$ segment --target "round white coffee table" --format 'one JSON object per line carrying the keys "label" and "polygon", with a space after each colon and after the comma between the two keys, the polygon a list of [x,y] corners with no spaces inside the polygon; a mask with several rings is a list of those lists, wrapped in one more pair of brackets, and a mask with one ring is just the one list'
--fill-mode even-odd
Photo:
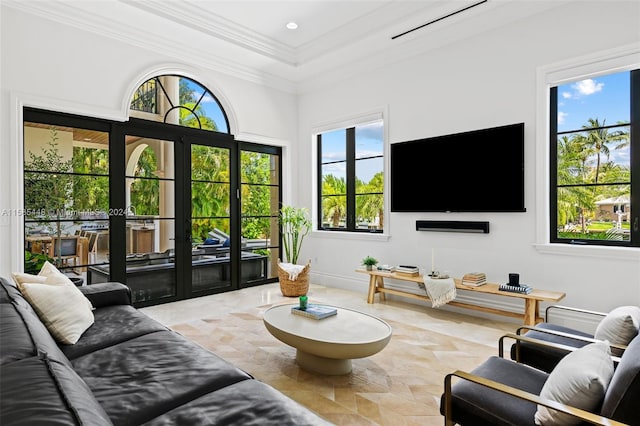
{"label": "round white coffee table", "polygon": [[297,304],[276,305],[265,311],[263,318],[265,326],[272,335],[289,346],[296,348],[296,361],[304,369],[326,375],[339,375],[351,372],[352,366],[352,359],[370,356],[382,350],[391,339],[392,329],[386,322],[376,317],[350,309],[337,307],[337,315],[318,320],[305,317],[291,313],[291,308]]}

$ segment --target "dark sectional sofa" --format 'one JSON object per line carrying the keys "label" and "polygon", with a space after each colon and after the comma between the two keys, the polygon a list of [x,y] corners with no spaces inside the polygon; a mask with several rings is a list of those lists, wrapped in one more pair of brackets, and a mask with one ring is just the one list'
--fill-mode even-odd
{"label": "dark sectional sofa", "polygon": [[95,322],[74,345],[58,345],[13,283],[0,277],[0,421],[1,425],[148,425],[330,425],[322,418],[268,385],[259,381],[216,355],[176,333],[132,307],[129,288],[119,283],[103,283],[79,288],[94,305]]}

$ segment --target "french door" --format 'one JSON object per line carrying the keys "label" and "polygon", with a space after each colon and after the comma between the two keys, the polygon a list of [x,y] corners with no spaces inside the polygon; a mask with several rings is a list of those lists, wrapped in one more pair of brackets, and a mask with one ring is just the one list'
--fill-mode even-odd
{"label": "french door", "polygon": [[[81,270],[88,284],[110,281],[122,282],[129,285],[135,306],[146,306],[277,281],[276,261],[279,255],[279,230],[277,220],[281,197],[280,181],[281,157],[279,148],[240,142],[229,135],[136,119],[123,123],[68,116],[64,114],[28,112],[24,115],[65,131],[71,123],[90,129],[96,127],[106,131],[101,147],[108,162],[104,178],[96,172],[90,181],[105,182],[107,187],[101,209],[106,211],[88,224],[83,216],[69,219],[68,229],[80,234],[80,229],[100,228],[98,241],[92,242],[87,236],[89,251],[88,261],[73,262],[74,270]],[[82,157],[85,151],[74,149],[74,164],[91,163],[92,159]],[[75,132],[69,131],[69,147],[92,143],[73,140]],[[94,189],[91,183],[85,183],[86,194],[91,194]],[[78,174],[74,165],[73,173]]]}

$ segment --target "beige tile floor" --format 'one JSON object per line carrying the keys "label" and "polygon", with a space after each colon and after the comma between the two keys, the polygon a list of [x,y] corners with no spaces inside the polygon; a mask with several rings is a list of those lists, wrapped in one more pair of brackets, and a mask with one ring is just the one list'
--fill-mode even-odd
{"label": "beige tile floor", "polygon": [[470,370],[492,355],[497,355],[497,343],[500,336],[517,328],[518,324],[498,321],[411,304],[402,298],[366,304],[366,291],[354,292],[311,284],[308,296],[311,303],[323,303],[352,308],[378,316],[393,326],[393,337],[386,348],[375,356],[353,360],[353,372],[344,376],[323,376],[300,369],[295,362],[295,350],[274,338],[265,328],[262,321],[262,313],[274,304],[297,302],[295,298],[282,297],[277,283],[151,307],[142,309],[145,313],[231,362],[260,380],[269,384],[337,425],[443,425],[443,419],[439,412],[439,402],[445,375],[457,369]]}

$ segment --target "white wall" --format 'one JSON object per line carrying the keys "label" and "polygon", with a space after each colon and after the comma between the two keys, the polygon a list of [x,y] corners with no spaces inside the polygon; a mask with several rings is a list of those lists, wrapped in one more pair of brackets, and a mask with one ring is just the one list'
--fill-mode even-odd
{"label": "white wall", "polygon": [[[414,264],[430,269],[431,249],[435,249],[437,269],[450,271],[455,277],[474,270],[486,271],[491,282],[506,282],[508,272],[520,272],[522,282],[534,286],[568,293],[562,303],[605,311],[620,304],[640,304],[640,254],[638,249],[626,252],[625,260],[589,256],[544,254],[536,249],[536,214],[545,214],[536,203],[536,147],[545,137],[536,133],[536,73],[538,68],[567,59],[639,42],[640,4],[636,2],[602,2],[589,2],[554,10],[420,55],[411,59],[380,68],[333,86],[301,95],[299,101],[299,139],[309,142],[299,151],[299,162],[309,167],[300,167],[300,201],[311,207],[314,202],[314,144],[310,135],[319,125],[378,108],[388,109],[385,124],[390,143],[520,122],[525,122],[526,213],[481,213],[425,214],[393,213],[387,215],[385,226],[390,238],[346,238],[342,235],[316,232],[306,241],[301,258],[312,258],[313,282],[359,290],[365,298],[368,276],[354,272],[364,255],[372,255],[385,264]],[[465,234],[415,231],[416,219],[469,220],[490,221],[490,234]],[[522,311],[522,305],[501,298],[490,302],[472,297],[467,293],[459,297]],[[429,197],[429,183],[416,189],[416,197]],[[455,158],[450,158],[451,168],[455,174]]]}
{"label": "white wall", "polygon": [[[0,211],[21,208],[21,167],[22,161],[20,104],[34,107],[95,117],[126,120],[128,105],[133,90],[147,78],[165,72],[176,72],[192,77],[210,89],[221,101],[230,117],[232,131],[237,138],[257,142],[265,141],[283,147],[287,153],[296,135],[296,95],[272,89],[225,74],[202,68],[193,63],[184,63],[155,49],[149,50],[90,33],[2,6],[1,10],[0,141]],[[22,247],[22,235],[19,216],[0,216],[0,276],[8,277],[11,272],[21,267],[17,255]]]}
{"label": "white wall", "polygon": [[[535,153],[543,135],[536,134],[536,75],[537,69],[563,60],[640,41],[639,2],[592,1],[568,6],[424,53],[409,60],[378,68],[341,82],[297,96],[201,67],[195,62],[184,63],[155,49],[144,49],[1,6],[0,129],[0,210],[20,207],[21,133],[20,104],[90,116],[125,120],[129,96],[141,81],[161,71],[179,71],[197,80],[217,94],[231,116],[232,131],[240,138],[282,145],[285,150],[285,200],[312,207],[315,194],[312,131],[320,125],[371,112],[384,112],[389,143],[517,122],[526,122],[526,213],[490,214],[386,214],[386,235],[380,238],[314,234],[306,239],[301,258],[312,258],[313,282],[352,288],[366,294],[366,276],[353,272],[365,255],[372,255],[389,264],[412,263],[428,268],[432,247],[436,252],[437,267],[458,276],[470,270],[484,270],[492,281],[505,281],[508,272],[519,272],[524,283],[568,293],[563,303],[603,310],[622,304],[640,304],[640,263],[637,256],[624,255],[624,260],[580,255],[549,255],[536,249],[536,194]],[[19,266],[17,254],[22,238],[18,217],[0,216],[0,274],[5,277]],[[415,232],[415,219],[490,220],[490,235]],[[522,309],[519,304],[507,303],[501,298],[492,302],[510,309]],[[418,190],[418,196],[428,196],[428,187]]]}

